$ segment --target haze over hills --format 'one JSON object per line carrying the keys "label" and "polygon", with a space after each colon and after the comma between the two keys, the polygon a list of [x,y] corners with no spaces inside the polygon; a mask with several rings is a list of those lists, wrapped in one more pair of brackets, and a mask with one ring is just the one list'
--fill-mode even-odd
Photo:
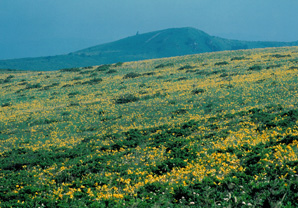
{"label": "haze over hills", "polygon": [[158,58],[177,56],[209,52],[229,50],[260,48],[290,46],[298,46],[298,41],[292,42],[274,42],[252,41],[248,41],[232,40],[208,35],[208,34],[198,29],[186,27],[187,28],[172,28],[143,34],[139,34],[113,42],[99,45],[63,55],[52,56],[32,58],[13,59],[5,60],[0,60],[0,69],[7,69],[40,70],[55,70],[63,68],[82,67],[93,65],[109,64],[111,63],[133,61]]}

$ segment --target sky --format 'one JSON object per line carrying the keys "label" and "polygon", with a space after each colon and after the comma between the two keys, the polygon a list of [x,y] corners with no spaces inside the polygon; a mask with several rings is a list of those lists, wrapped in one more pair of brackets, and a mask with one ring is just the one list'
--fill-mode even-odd
{"label": "sky", "polygon": [[263,41],[298,41],[298,0],[0,0],[0,59],[7,59],[32,57],[58,55],[113,41],[140,33],[140,34],[148,32],[170,28],[185,27],[192,27],[202,30],[210,35],[233,39]]}

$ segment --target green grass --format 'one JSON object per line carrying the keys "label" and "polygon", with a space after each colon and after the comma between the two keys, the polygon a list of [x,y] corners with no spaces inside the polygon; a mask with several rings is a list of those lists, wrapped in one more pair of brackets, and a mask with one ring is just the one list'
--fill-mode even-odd
{"label": "green grass", "polygon": [[0,73],[0,91],[0,207],[202,207],[297,207],[298,191],[297,175],[298,133],[298,73],[297,69],[298,47],[278,48],[220,52],[159,59],[44,72],[22,71],[4,71]]}

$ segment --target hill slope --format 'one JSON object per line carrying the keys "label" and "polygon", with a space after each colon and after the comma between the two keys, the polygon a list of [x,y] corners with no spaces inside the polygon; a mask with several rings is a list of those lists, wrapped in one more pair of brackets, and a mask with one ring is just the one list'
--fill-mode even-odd
{"label": "hill slope", "polygon": [[64,55],[44,57],[7,60],[0,61],[0,68],[7,69],[45,70],[54,70],[63,68],[80,67],[104,64],[109,64],[119,62],[132,61],[157,58],[177,56],[217,51],[244,49],[272,47],[291,46],[298,45],[298,42],[262,42],[244,41],[230,40],[208,35],[202,31],[192,28],[175,28],[173,29],[169,29],[147,33],[126,38],[113,42],[85,49],[72,53]]}
{"label": "hill slope", "polygon": [[298,99],[298,47],[238,51],[210,53],[169,58],[46,72],[32,72],[24,71],[0,73],[0,207],[187,207],[298,207]]}

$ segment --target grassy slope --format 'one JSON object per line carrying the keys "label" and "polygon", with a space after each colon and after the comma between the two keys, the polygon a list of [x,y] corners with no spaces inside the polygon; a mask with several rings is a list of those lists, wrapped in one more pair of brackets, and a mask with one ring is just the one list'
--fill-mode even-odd
{"label": "grassy slope", "polygon": [[241,41],[225,39],[211,36],[199,30],[192,28],[174,28],[137,35],[126,38],[113,42],[92,47],[68,54],[55,56],[6,60],[0,60],[0,68],[7,69],[44,70],[55,70],[65,68],[90,66],[94,65],[141,60],[165,57],[169,57],[183,55],[217,51],[242,49],[272,47],[289,46],[298,45],[298,42],[263,42]]}
{"label": "grassy slope", "polygon": [[127,63],[49,72],[15,72],[3,71],[0,75],[1,98],[0,119],[0,207],[39,207],[43,204],[48,207],[204,207],[258,207],[271,205],[277,207],[297,207],[298,189],[297,176],[298,132],[297,126],[298,110],[297,96],[298,84],[298,47],[211,53]]}

